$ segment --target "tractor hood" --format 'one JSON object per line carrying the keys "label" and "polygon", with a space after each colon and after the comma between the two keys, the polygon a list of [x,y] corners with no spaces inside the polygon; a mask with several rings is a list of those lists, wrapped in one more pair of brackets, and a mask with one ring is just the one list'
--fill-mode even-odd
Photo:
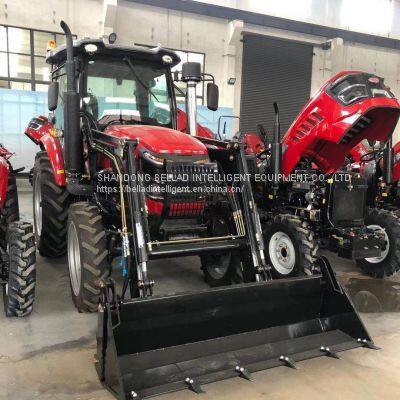
{"label": "tractor hood", "polygon": [[343,71],[329,80],[303,108],[283,138],[282,143],[285,150],[282,161],[282,172],[286,175],[290,174],[301,159],[305,158],[316,163],[323,173],[332,173],[336,171],[344,164],[346,155],[349,154],[350,150],[365,139],[374,140],[384,142],[392,135],[400,115],[400,104],[384,83],[383,79],[376,76],[358,71]]}
{"label": "tractor hood", "polygon": [[139,146],[148,150],[154,153],[161,154],[194,155],[204,155],[208,154],[205,145],[194,137],[182,132],[167,128],[143,125],[113,125],[106,129],[105,134],[119,138],[130,139],[139,139]]}

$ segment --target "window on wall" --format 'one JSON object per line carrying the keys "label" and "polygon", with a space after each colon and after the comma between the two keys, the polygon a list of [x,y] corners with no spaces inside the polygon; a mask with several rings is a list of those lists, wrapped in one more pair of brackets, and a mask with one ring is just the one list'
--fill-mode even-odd
{"label": "window on wall", "polygon": [[46,91],[50,78],[50,65],[46,63],[46,56],[47,44],[49,40],[56,40],[58,46],[65,42],[63,34],[52,32],[0,25],[0,88],[6,88],[24,90]]}
{"label": "window on wall", "polygon": [[[203,53],[194,52],[172,49],[168,49],[174,51],[180,56],[181,62],[171,69],[173,73],[174,72],[181,72],[182,68],[182,64],[186,62],[199,62],[201,65],[202,72],[205,72],[205,54]],[[180,89],[175,91],[176,97],[178,102],[185,102],[186,84],[182,82],[175,82],[175,85]],[[196,89],[197,93],[198,104],[204,105],[204,100],[205,92],[204,81],[198,84]],[[136,44],[136,45],[149,48],[155,47],[141,44]]]}

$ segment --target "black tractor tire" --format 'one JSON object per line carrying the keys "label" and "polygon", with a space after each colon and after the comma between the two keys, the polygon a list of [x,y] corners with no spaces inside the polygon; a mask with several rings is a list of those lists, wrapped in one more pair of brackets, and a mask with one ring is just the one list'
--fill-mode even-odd
{"label": "black tractor tire", "polygon": [[5,255],[8,266],[8,273],[7,282],[4,286],[3,291],[4,304],[5,312],[7,317],[22,317],[31,314],[35,297],[36,275],[36,252],[34,235],[32,225],[26,222],[18,221],[9,224],[7,232],[7,253]]}
{"label": "black tractor tire", "polygon": [[272,219],[267,221],[263,228],[264,232],[265,255],[268,263],[271,267],[271,273],[274,278],[283,278],[303,275],[312,273],[314,269],[314,264],[318,247],[312,231],[309,227],[307,222],[294,215],[288,214],[277,214]]}
{"label": "black tractor tire", "polygon": [[379,278],[383,278],[391,276],[400,270],[400,220],[393,212],[381,209],[376,209],[374,208],[369,210],[368,214],[365,220],[365,226],[378,226],[385,230],[388,239],[389,249],[387,254],[384,258],[362,259],[356,261],[363,273],[372,277]]}
{"label": "black tractor tire", "polygon": [[206,255],[201,256],[201,267],[203,271],[204,275],[204,279],[207,284],[211,287],[215,287],[231,285],[233,283],[233,279],[231,266],[232,260],[232,253],[223,253],[219,254]]}
{"label": "black tractor tire", "polygon": [[78,202],[71,205],[69,212],[67,237],[68,259],[70,278],[71,292],[74,303],[79,312],[96,312],[98,308],[100,293],[100,288],[101,282],[110,274],[110,268],[108,260],[108,253],[106,233],[102,223],[102,217],[97,207],[88,202]]}
{"label": "black tractor tire", "polygon": [[8,177],[8,181],[6,197],[5,202],[3,207],[0,211],[0,246],[5,249],[6,247],[6,238],[7,228],[10,223],[19,220],[19,208],[17,188],[16,179],[14,174],[10,173]]}
{"label": "black tractor tire", "polygon": [[[47,152],[39,152],[36,156],[33,174],[33,191],[34,195],[33,208],[36,244],[40,254],[45,257],[55,258],[66,254],[66,238],[68,214],[68,210],[72,197],[64,187],[56,185],[53,172]],[[41,203],[41,218],[35,210],[37,201]]]}
{"label": "black tractor tire", "polygon": [[[222,252],[220,253],[214,253],[201,256],[201,269],[203,270],[205,282],[211,287],[217,287],[231,285],[241,279],[237,276],[239,271],[238,259],[240,259],[240,255],[232,252]],[[227,205],[225,205],[213,211],[213,214],[211,219],[210,234],[213,236],[223,236],[228,235],[232,232],[233,226],[230,209]]]}

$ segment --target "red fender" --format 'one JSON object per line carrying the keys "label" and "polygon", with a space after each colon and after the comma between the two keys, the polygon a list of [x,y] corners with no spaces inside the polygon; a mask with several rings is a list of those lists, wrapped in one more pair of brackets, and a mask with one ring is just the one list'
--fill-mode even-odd
{"label": "red fender", "polygon": [[360,163],[361,161],[361,157],[367,153],[368,151],[365,145],[361,142],[356,145],[350,150],[349,154],[352,158],[354,163]]}
{"label": "red fender", "polygon": [[25,135],[29,137],[34,143],[38,145],[40,141],[43,136],[44,135],[49,132],[50,129],[53,128],[53,124],[49,122],[47,118],[43,116],[39,116],[32,119],[25,130]]}
{"label": "red fender", "polygon": [[[186,132],[186,113],[178,108],[177,113],[177,130],[181,131],[182,132]],[[211,139],[215,138],[213,133],[209,128],[205,127],[204,127],[198,123],[197,126],[197,136]]]}
{"label": "red fender", "polygon": [[0,158],[0,209],[3,207],[6,199],[9,171],[9,165],[5,159],[1,157]]}
{"label": "red fender", "polygon": [[49,158],[55,179],[55,183],[59,186],[66,186],[66,178],[64,166],[62,148],[59,139],[48,133],[43,135],[39,139],[43,146]]}
{"label": "red fender", "polygon": [[58,186],[66,186],[66,179],[63,158],[62,148],[59,139],[52,134],[54,126],[45,116],[40,116],[32,119],[29,123],[24,133],[36,144],[46,151],[50,161],[55,181]]}
{"label": "red fender", "polygon": [[258,134],[252,132],[248,132],[244,134],[244,140],[246,144],[246,148],[245,150],[247,154],[255,154],[259,153],[265,149],[264,143]]}
{"label": "red fender", "polygon": [[394,163],[392,173],[392,178],[393,182],[396,182],[400,180],[400,141],[393,146],[393,161]]}

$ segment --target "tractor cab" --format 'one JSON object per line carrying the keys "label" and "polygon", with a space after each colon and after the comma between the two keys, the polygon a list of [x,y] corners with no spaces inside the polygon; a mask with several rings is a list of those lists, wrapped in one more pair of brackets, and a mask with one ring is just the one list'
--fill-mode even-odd
{"label": "tractor cab", "polygon": [[[162,48],[149,49],[142,47],[135,46],[127,48],[105,43],[101,39],[95,40],[82,39],[75,42],[73,48],[78,72],[77,87],[81,101],[81,110],[89,116],[103,130],[108,126],[113,124],[130,125],[136,124],[176,128],[176,107],[172,77],[170,69],[180,61],[176,53]],[[65,46],[60,46],[48,53],[47,62],[52,64],[52,74],[53,82],[50,87],[49,96],[53,107],[56,111],[55,116],[57,125],[63,126],[62,107],[57,107],[58,100],[62,100],[62,93],[66,88],[66,73],[65,69],[66,55]]]}
{"label": "tractor cab", "polygon": [[[73,42],[74,57],[77,67],[77,88],[81,101],[80,105],[81,111],[96,123],[101,130],[105,130],[109,125],[145,125],[176,129],[182,127],[181,115],[186,113],[177,110],[174,81],[171,69],[180,62],[180,58],[175,52],[159,47],[149,49],[145,47],[137,46],[123,47],[112,44],[107,44],[101,39],[82,39]],[[66,46],[64,45],[49,51],[46,61],[52,65],[52,83],[49,89],[49,107],[55,109],[55,121],[58,126],[63,128],[63,107],[57,107],[59,99],[62,103],[63,93],[66,89]],[[208,74],[202,74],[197,63],[187,63],[185,68],[191,76],[175,74],[175,79],[179,79],[188,83],[188,93],[199,80],[211,81],[207,86],[207,96],[210,109],[215,111],[218,107],[218,88],[214,83],[214,78]],[[188,67],[195,69],[188,71]]]}

